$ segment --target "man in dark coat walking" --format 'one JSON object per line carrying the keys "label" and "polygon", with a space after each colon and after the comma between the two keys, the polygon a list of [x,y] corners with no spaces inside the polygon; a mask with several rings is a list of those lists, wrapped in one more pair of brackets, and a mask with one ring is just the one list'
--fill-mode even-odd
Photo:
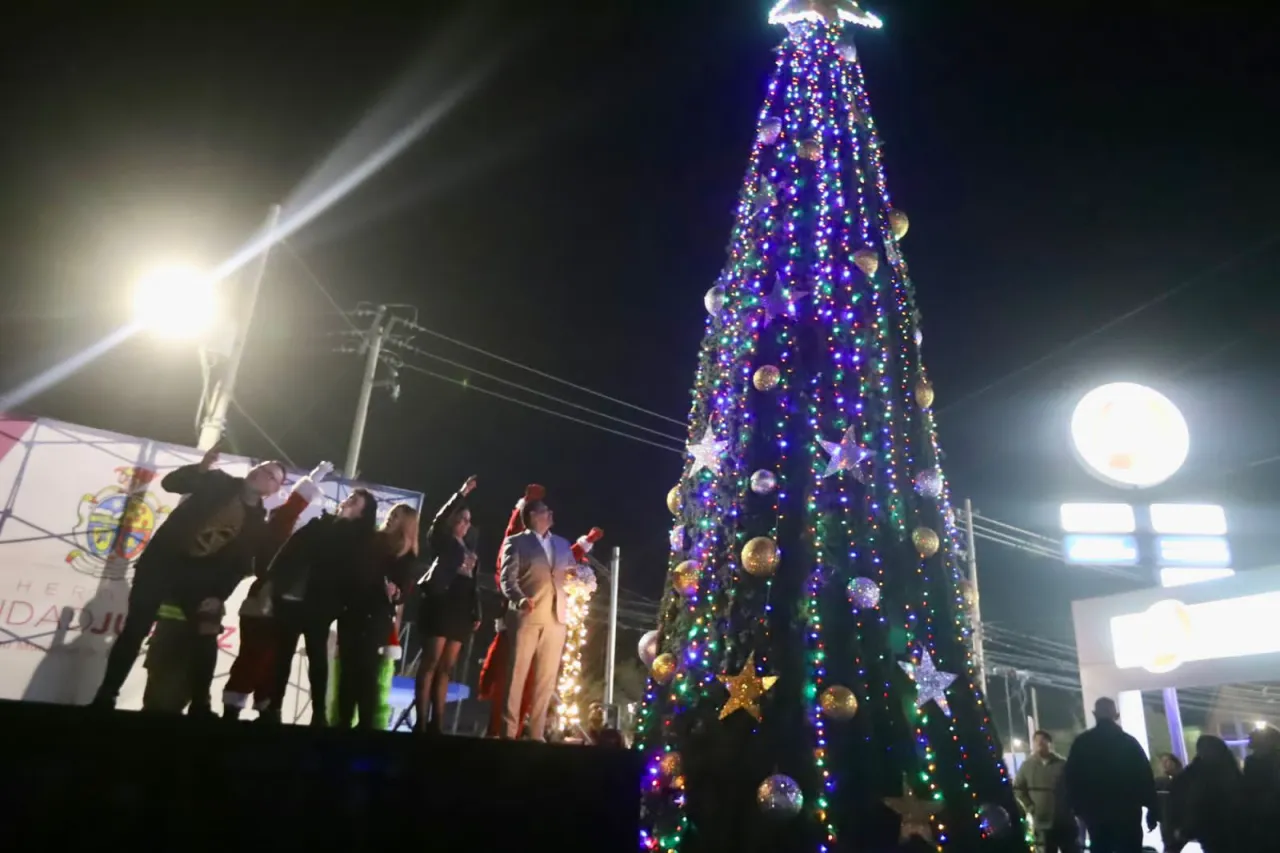
{"label": "man in dark coat walking", "polygon": [[1095,702],[1096,726],[1078,737],[1070,750],[1065,770],[1067,797],[1073,812],[1084,821],[1089,835],[1091,853],[1141,853],[1143,845],[1142,809],[1147,808],[1146,822],[1149,829],[1154,830],[1158,821],[1158,802],[1153,771],[1147,755],[1137,740],[1120,728],[1115,701],[1104,697]]}

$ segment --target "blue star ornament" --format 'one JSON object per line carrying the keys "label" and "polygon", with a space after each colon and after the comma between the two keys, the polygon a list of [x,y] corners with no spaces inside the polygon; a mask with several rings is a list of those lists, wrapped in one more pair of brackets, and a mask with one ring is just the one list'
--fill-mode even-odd
{"label": "blue star ornament", "polygon": [[772,291],[762,297],[762,303],[764,310],[764,326],[767,327],[773,319],[780,317],[790,318],[794,316],[795,310],[794,302],[808,295],[808,291],[791,291],[789,296],[781,275],[777,275]]}
{"label": "blue star ornament", "polygon": [[871,457],[871,452],[859,445],[853,428],[848,428],[839,442],[819,441],[829,456],[828,467],[822,476],[829,477],[847,470],[860,482],[865,484],[867,478],[865,464]]}
{"label": "blue star ornament", "polygon": [[729,442],[725,440],[716,440],[713,429],[708,426],[704,432],[703,436],[698,443],[690,443],[687,447],[687,453],[693,457],[693,464],[689,475],[694,475],[704,469],[710,470],[714,476],[719,474],[724,454]]}
{"label": "blue star ornament", "polygon": [[921,648],[921,660],[918,665],[908,661],[900,661],[899,665],[917,686],[916,708],[921,708],[931,701],[935,703],[945,716],[950,717],[951,713],[945,691],[956,680],[957,675],[937,670],[929,650]]}

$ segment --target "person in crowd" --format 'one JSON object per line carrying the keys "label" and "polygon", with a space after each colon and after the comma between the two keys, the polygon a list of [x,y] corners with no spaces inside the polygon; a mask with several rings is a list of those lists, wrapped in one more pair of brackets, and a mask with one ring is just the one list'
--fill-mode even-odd
{"label": "person in crowd", "polygon": [[[277,629],[277,654],[272,692],[280,701],[284,697],[299,636],[305,641],[312,706],[311,725],[325,727],[328,683],[328,642],[331,625],[341,612],[344,580],[365,557],[376,532],[377,500],[367,489],[359,488],[352,491],[339,505],[335,514],[325,513],[309,522],[294,533],[280,550],[268,570],[267,582],[272,588],[272,607]],[[279,721],[281,701],[268,710],[265,717],[273,721]]]}
{"label": "person in crowd", "polygon": [[[157,529],[136,563],[125,622],[110,651],[104,675],[92,704],[99,708],[113,708],[124,683],[154,623],[161,605],[176,592],[176,581],[189,574],[239,579],[252,573],[266,526],[263,500],[279,491],[286,475],[282,463],[271,461],[259,464],[241,478],[213,469],[219,455],[216,447],[208,451],[198,464],[179,467],[160,480],[163,490],[187,496]],[[210,682],[216,659],[216,635],[213,661],[202,660],[190,676],[198,682],[207,666]]]}
{"label": "person in crowd", "polygon": [[262,553],[266,559],[259,560],[255,568],[257,578],[250,587],[239,611],[240,646],[223,692],[223,719],[237,719],[252,697],[254,710],[262,715],[277,702],[272,689],[275,679],[274,669],[277,649],[277,634],[271,610],[271,586],[266,579],[270,561],[289,538],[302,514],[321,493],[319,484],[334,469],[331,462],[322,462],[306,476],[295,483],[286,502],[272,510],[268,517],[267,530]]}
{"label": "person in crowd", "polygon": [[1253,732],[1250,738],[1250,753],[1245,761],[1242,788],[1242,821],[1246,835],[1244,849],[1252,853],[1278,853],[1280,849],[1280,834],[1275,831],[1272,823],[1276,815],[1280,813],[1280,730],[1266,726]]}
{"label": "person in crowd", "polygon": [[384,652],[389,646],[401,590],[409,584],[417,556],[419,531],[418,512],[408,504],[399,504],[391,509],[383,526],[346,579],[341,613],[338,618],[335,707],[330,716],[340,728],[350,728],[353,724],[362,729],[387,728],[387,723],[380,710],[380,679]]}
{"label": "person in crowd", "polygon": [[1183,846],[1176,842],[1169,799],[1173,782],[1183,769],[1182,761],[1171,753],[1163,753],[1159,760],[1160,771],[1156,776],[1156,785],[1161,829],[1162,843],[1166,853],[1176,853]]}
{"label": "person in crowd", "polygon": [[1033,752],[1017,771],[1014,784],[1015,797],[1030,819],[1035,832],[1038,848],[1045,853],[1077,853],[1077,825],[1066,803],[1064,776],[1066,760],[1054,751],[1052,734],[1042,730],[1033,735]]}
{"label": "person in crowd", "polygon": [[1204,853],[1223,853],[1240,850],[1240,816],[1242,812],[1243,778],[1237,759],[1222,739],[1211,735],[1203,735],[1197,741],[1195,758],[1186,769],[1175,778],[1169,796],[1169,812],[1173,825],[1171,833],[1174,846],[1166,845],[1166,850],[1175,853],[1190,841],[1198,841]]}
{"label": "person in crowd", "polygon": [[[490,702],[490,717],[486,737],[497,738],[502,735],[511,642],[511,634],[506,631],[506,607],[495,623],[496,632],[481,669],[478,685],[478,698]],[[523,510],[527,503],[545,499],[545,488],[537,484],[529,484],[514,508],[504,535],[503,544],[510,537],[524,531]],[[520,721],[527,719],[532,696],[532,680],[527,679],[521,700]],[[502,554],[500,549],[495,575],[495,582],[501,591]]]}
{"label": "person in crowd", "polygon": [[527,677],[533,678],[533,694],[529,714],[528,729],[532,740],[545,741],[547,714],[554,692],[566,634],[567,603],[560,578],[575,562],[569,541],[550,532],[554,523],[553,512],[544,500],[528,502],[523,509],[524,532],[507,538],[502,549],[501,589],[509,604],[506,629],[513,634],[508,670],[503,737],[511,740],[519,736],[521,701]]}
{"label": "person in crowd", "polygon": [[1094,711],[1097,726],[1076,738],[1069,753],[1064,773],[1068,806],[1085,824],[1089,836],[1091,853],[1140,853],[1143,845],[1142,810],[1147,809],[1146,821],[1149,829],[1154,830],[1158,822],[1156,789],[1152,767],[1141,745],[1120,727],[1118,710],[1114,701],[1106,697],[1096,700]]}
{"label": "person in crowd", "polygon": [[442,730],[449,681],[463,642],[479,627],[481,613],[476,573],[477,554],[470,538],[472,519],[467,499],[478,483],[473,475],[444,504],[433,519],[428,535],[433,561],[418,583],[418,626],[422,650],[415,678],[416,727],[419,732],[439,734]]}

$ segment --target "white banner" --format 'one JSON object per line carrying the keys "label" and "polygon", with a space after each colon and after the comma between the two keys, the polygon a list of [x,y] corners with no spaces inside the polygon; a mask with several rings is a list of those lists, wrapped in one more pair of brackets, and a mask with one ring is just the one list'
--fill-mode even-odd
{"label": "white banner", "polygon": [[[194,449],[50,420],[0,418],[0,698],[75,704],[89,703],[103,674],[107,651],[124,622],[133,563],[180,497],[160,489],[159,482],[172,469],[199,461],[202,454]],[[358,484],[378,496],[381,517],[397,502],[421,509],[422,493],[333,479],[320,483],[324,495],[302,515],[301,523],[334,506]],[[246,580],[227,603],[226,629],[218,641],[221,653],[213,697],[216,703],[239,644],[238,609],[249,584]],[[298,656],[283,708],[286,718],[305,722],[310,716],[303,661]],[[121,692],[119,708],[139,708],[146,674],[138,662]],[[257,460],[223,455],[217,467],[233,475],[243,475]],[[306,471],[291,471],[284,489],[268,506],[283,502],[291,485]]]}

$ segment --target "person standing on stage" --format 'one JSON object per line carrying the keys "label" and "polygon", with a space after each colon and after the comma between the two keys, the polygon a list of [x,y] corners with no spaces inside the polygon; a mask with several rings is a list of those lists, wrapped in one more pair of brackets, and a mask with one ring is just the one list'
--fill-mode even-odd
{"label": "person standing on stage", "polygon": [[176,581],[193,572],[239,579],[252,574],[266,527],[263,500],[279,491],[286,475],[282,464],[275,461],[262,462],[241,479],[213,468],[219,455],[216,447],[207,451],[199,463],[174,469],[161,480],[162,489],[186,496],[154,533],[135,566],[125,622],[110,651],[104,675],[92,704],[100,708],[112,708],[162,605],[175,591]]}
{"label": "person standing on stage", "polygon": [[434,560],[418,583],[418,629],[421,635],[421,656],[415,678],[416,729],[421,732],[441,733],[449,681],[463,642],[480,626],[480,604],[476,573],[477,557],[470,535],[472,520],[466,498],[477,486],[477,477],[471,476],[439,510],[429,530],[428,539]]}
{"label": "person standing on stage", "polygon": [[[299,636],[305,640],[312,708],[311,725],[325,727],[328,678],[328,642],[331,626],[343,609],[345,581],[364,558],[376,532],[377,500],[367,489],[359,488],[352,491],[339,505],[336,514],[325,514],[313,519],[293,534],[281,549],[267,573],[273,592],[272,607],[278,632],[278,643],[272,694],[280,700],[284,698]],[[268,708],[267,717],[278,721],[281,702],[277,701],[274,710]]]}
{"label": "person standing on stage", "polygon": [[267,521],[267,531],[262,552],[264,556],[255,567],[257,578],[249,589],[239,611],[240,646],[223,691],[223,719],[238,719],[252,696],[254,709],[261,717],[278,702],[272,692],[275,679],[275,662],[278,644],[276,626],[271,607],[272,592],[267,577],[270,561],[292,534],[302,513],[321,495],[319,483],[333,471],[333,463],[321,462],[314,470],[294,484],[286,501],[271,511]]}
{"label": "person standing on stage", "polygon": [[382,528],[373,539],[364,558],[353,569],[343,601],[343,609],[338,618],[335,706],[328,716],[341,728],[350,728],[354,722],[361,729],[387,728],[390,706],[379,696],[385,649],[390,648],[401,591],[410,581],[418,552],[419,524],[417,510],[405,503],[391,508]]}
{"label": "person standing on stage", "polygon": [[511,632],[512,644],[508,670],[503,737],[511,740],[519,736],[521,703],[526,679],[533,677],[533,690],[528,727],[531,740],[545,741],[547,713],[554,693],[566,635],[567,600],[561,585],[563,574],[576,563],[568,540],[551,533],[553,513],[544,500],[527,502],[522,512],[525,531],[505,540],[502,552],[501,587],[508,601],[507,630]]}

